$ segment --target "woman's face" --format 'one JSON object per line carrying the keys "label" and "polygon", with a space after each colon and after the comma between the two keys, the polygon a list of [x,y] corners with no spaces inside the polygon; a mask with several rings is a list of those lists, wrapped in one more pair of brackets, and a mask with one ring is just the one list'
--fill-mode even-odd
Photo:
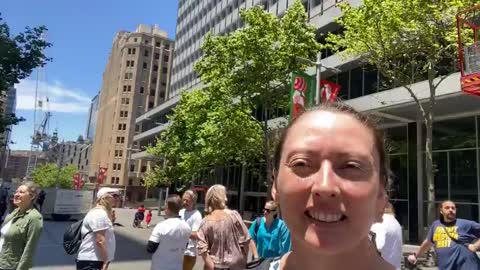
{"label": "woman's face", "polygon": [[22,185],[17,188],[17,189],[14,195],[13,200],[14,205],[22,209],[25,209],[30,207],[32,203],[33,197],[30,193],[26,185]]}
{"label": "woman's face", "polygon": [[354,118],[346,114],[321,111],[306,113],[291,127],[284,143],[277,179],[272,190],[272,195],[281,204],[283,217],[289,227],[294,245],[306,245],[310,248],[314,248],[325,254],[334,254],[354,248],[367,237],[371,225],[374,221],[376,216],[383,209],[386,200],[379,176],[379,155],[374,144],[374,137],[371,131]]}
{"label": "woman's face", "polygon": [[265,217],[269,216],[270,217],[274,217],[277,213],[277,209],[271,205],[267,203],[268,204],[265,204],[263,211]]}

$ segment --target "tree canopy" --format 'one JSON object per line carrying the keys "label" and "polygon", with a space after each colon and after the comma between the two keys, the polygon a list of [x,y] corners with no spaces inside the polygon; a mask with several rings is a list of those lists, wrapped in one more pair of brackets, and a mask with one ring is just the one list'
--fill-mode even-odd
{"label": "tree canopy", "polygon": [[[289,92],[289,78],[291,71],[303,70],[306,66],[296,61],[296,57],[314,59],[319,49],[319,45],[316,41],[315,28],[308,24],[306,13],[300,1],[295,1],[281,19],[257,6],[240,12],[245,27],[221,36],[206,35],[202,46],[203,56],[195,65],[195,69],[205,87],[183,95],[169,120],[171,124],[158,138],[156,146],[150,148],[149,152],[158,157],[166,159],[161,168],[154,169],[146,181],[153,185],[164,180],[175,181],[189,181],[202,170],[210,166],[256,162],[262,159],[268,163],[271,154],[267,119],[284,114],[273,115],[274,109],[287,111]],[[259,110],[262,117],[256,117]]]}
{"label": "tree canopy", "polygon": [[74,165],[70,165],[60,168],[54,163],[49,163],[44,165],[38,166],[32,173],[33,181],[43,188],[52,188],[58,186],[65,189],[73,189],[73,178],[74,174],[78,171]]}
{"label": "tree canopy", "polygon": [[[15,35],[11,35],[9,26],[2,19],[0,13],[0,95],[5,93],[10,87],[29,76],[36,67],[41,67],[52,60],[45,55],[44,50],[52,45],[43,39],[43,35],[47,30],[46,26],[34,27],[35,28],[26,27],[25,31]],[[18,122],[26,120],[23,118],[18,118],[14,115],[0,115],[0,133],[4,132],[6,127],[10,125],[16,125]]]}

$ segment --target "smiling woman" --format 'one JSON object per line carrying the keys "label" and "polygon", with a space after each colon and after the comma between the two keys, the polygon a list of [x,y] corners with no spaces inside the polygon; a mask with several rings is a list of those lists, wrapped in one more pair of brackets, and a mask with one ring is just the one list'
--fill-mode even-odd
{"label": "smiling woman", "polygon": [[380,219],[387,200],[386,191],[386,183],[388,168],[385,158],[384,139],[382,134],[368,118],[342,103],[325,104],[300,116],[288,126],[278,146],[275,157],[275,177],[272,193],[273,198],[279,203],[283,218],[290,231],[292,243],[292,251],[271,263],[270,269],[365,269],[388,270],[393,268],[379,256],[369,237],[370,227],[375,221]]}

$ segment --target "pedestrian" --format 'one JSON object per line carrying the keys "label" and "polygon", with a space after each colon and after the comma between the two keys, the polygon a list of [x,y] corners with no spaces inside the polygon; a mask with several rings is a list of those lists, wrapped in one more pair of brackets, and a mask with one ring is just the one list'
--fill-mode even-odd
{"label": "pedestrian", "polygon": [[274,201],[268,201],[265,205],[263,211],[264,216],[256,219],[250,227],[249,232],[253,245],[252,251],[254,258],[262,257],[264,258],[281,256],[289,251],[291,247],[290,233],[283,220],[278,217],[278,204]]}
{"label": "pedestrian", "polygon": [[148,229],[153,215],[152,212],[152,210],[149,210],[146,217],[146,226]]}
{"label": "pedestrian", "polygon": [[116,214],[115,210],[112,209],[111,218],[112,223],[115,224],[116,220]]}
{"label": "pedestrian", "polygon": [[42,212],[42,208],[45,200],[46,194],[44,190],[42,189],[40,192],[36,201],[37,206],[40,213]]}
{"label": "pedestrian", "polygon": [[31,181],[25,181],[17,189],[13,198],[13,203],[17,208],[5,218],[0,231],[0,269],[7,269],[26,270],[31,268],[34,255],[43,227],[43,222],[42,215],[35,209],[34,205],[39,191],[39,187]]}
{"label": "pedestrian", "polygon": [[184,220],[190,226],[191,230],[191,234],[189,238],[188,244],[184,254],[183,265],[183,270],[192,270],[196,262],[197,254],[197,243],[198,237],[197,233],[199,228],[202,221],[202,216],[200,212],[196,209],[196,204],[198,196],[195,191],[191,190],[186,190],[182,197],[183,203],[183,207],[179,214],[182,220]]}
{"label": "pedestrian", "polygon": [[107,270],[111,262],[113,261],[116,248],[116,241],[114,233],[114,229],[112,219],[112,208],[116,203],[119,198],[119,190],[114,188],[104,187],[97,191],[96,205],[88,212],[83,221],[81,232],[83,238],[79,250],[76,264],[77,270]]}
{"label": "pedestrian", "polygon": [[385,208],[384,213],[382,217],[382,222],[378,222],[372,225],[371,231],[375,233],[375,240],[376,246],[379,251],[384,259],[388,262],[395,267],[396,270],[401,270],[401,262],[403,257],[402,250],[403,243],[402,236],[402,230],[401,226],[397,220],[396,220],[393,206],[389,201]]}
{"label": "pedestrian", "polygon": [[6,212],[7,208],[8,188],[3,185],[2,185],[0,189],[0,219],[3,224],[3,218]]}
{"label": "pedestrian", "polygon": [[206,194],[205,205],[207,216],[203,219],[197,234],[198,238],[197,246],[198,254],[204,259],[205,270],[222,269],[228,269],[233,270],[244,269],[246,265],[249,250],[250,238],[247,228],[238,212],[227,208],[227,196],[225,187],[217,184],[210,187]]}
{"label": "pedestrian", "polygon": [[286,128],[277,146],[274,157],[274,181],[272,187],[272,197],[279,204],[282,217],[290,231],[292,246],[291,251],[279,258],[264,260],[258,269],[275,269],[330,270],[334,269],[383,270],[395,269],[380,256],[370,238],[370,227],[376,220],[380,220],[386,201],[386,190],[388,166],[383,135],[373,122],[364,115],[341,103],[324,103],[296,117]]}
{"label": "pedestrian", "polygon": [[156,225],[149,239],[147,247],[147,251],[152,254],[151,270],[177,270],[182,269],[183,256],[191,233],[191,230],[188,224],[180,218],[179,211],[182,207],[182,199],[177,195],[173,195],[166,199],[166,203],[165,214],[166,220]]}
{"label": "pedestrian", "polygon": [[142,228],[142,223],[144,219],[145,215],[145,208],[143,204],[137,209],[137,210],[134,216],[134,218],[133,227]]}
{"label": "pedestrian", "polygon": [[439,206],[440,216],[438,220],[434,221],[430,227],[426,238],[416,252],[407,258],[412,264],[416,264],[417,258],[426,252],[433,246],[437,255],[438,270],[463,270],[480,269],[480,260],[475,253],[480,249],[480,224],[476,222],[468,220],[456,218],[456,206],[454,202],[450,201],[444,201]]}

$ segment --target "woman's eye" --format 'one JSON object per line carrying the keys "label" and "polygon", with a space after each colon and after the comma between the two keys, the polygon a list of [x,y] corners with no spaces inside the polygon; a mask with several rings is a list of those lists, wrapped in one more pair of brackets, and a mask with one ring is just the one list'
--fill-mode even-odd
{"label": "woman's eye", "polygon": [[363,169],[360,163],[359,162],[355,162],[351,161],[350,162],[346,162],[342,167],[345,169],[356,169],[363,170]]}
{"label": "woman's eye", "polygon": [[307,167],[308,165],[308,163],[304,160],[295,160],[291,162],[290,165],[292,167]]}

